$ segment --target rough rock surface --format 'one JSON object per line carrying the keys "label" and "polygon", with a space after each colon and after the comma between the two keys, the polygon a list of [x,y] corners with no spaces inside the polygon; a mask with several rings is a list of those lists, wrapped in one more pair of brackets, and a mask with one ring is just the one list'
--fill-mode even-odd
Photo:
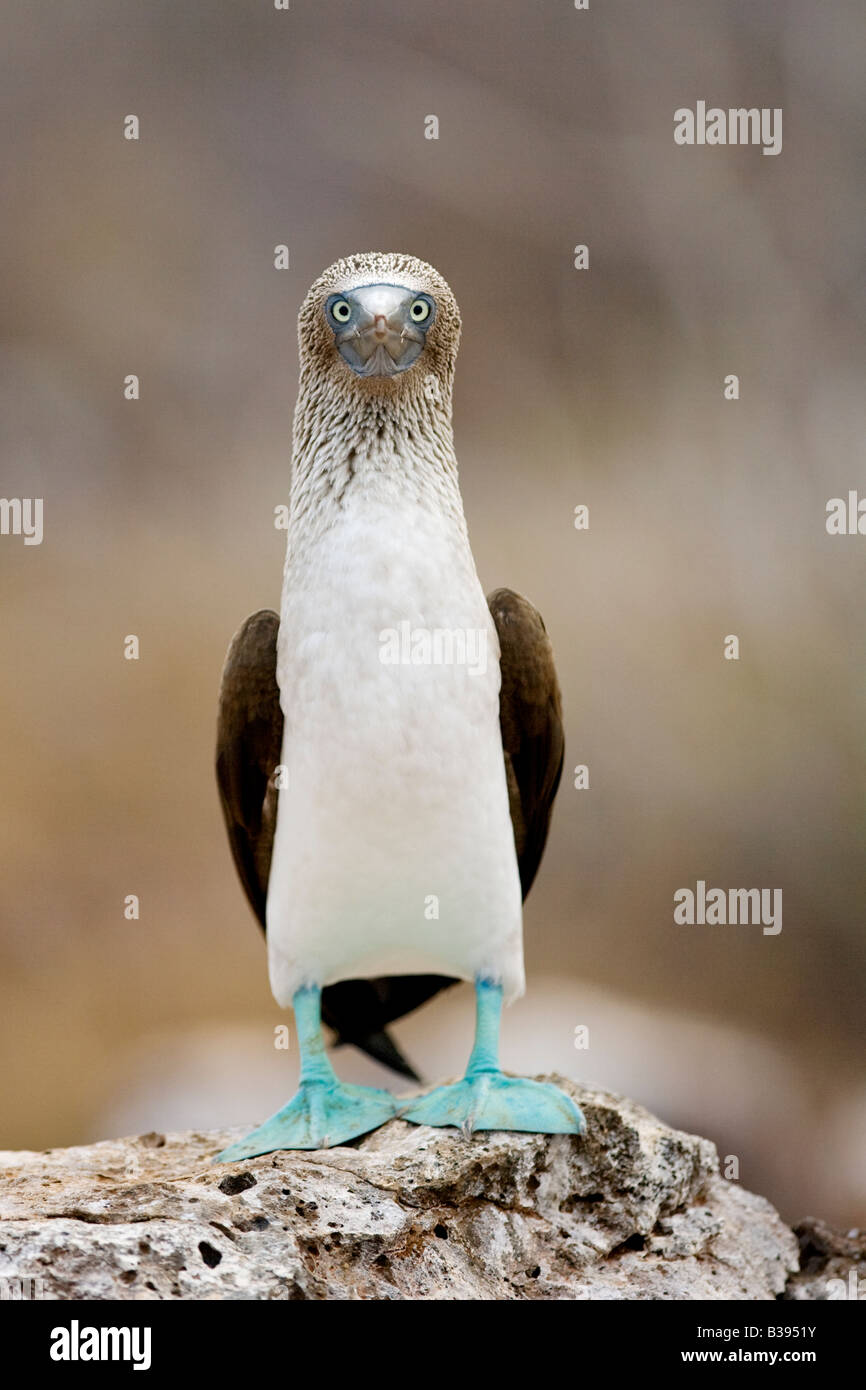
{"label": "rough rock surface", "polygon": [[783,1297],[790,1276],[799,1269],[798,1242],[768,1202],[719,1177],[715,1148],[706,1140],[670,1129],[631,1101],[546,1077],[565,1087],[583,1108],[589,1126],[585,1138],[488,1133],[467,1140],[456,1130],[435,1130],[397,1121],[349,1146],[308,1153],[282,1152],[230,1165],[213,1165],[212,1156],[240,1131],[151,1135],[62,1150],[0,1154],[0,1280],[34,1279],[40,1296],[57,1299],[757,1299]]}
{"label": "rough rock surface", "polygon": [[800,1248],[800,1272],[788,1281],[785,1298],[793,1301],[866,1300],[866,1232],[854,1230],[845,1234],[835,1231],[823,1222],[811,1218],[797,1225],[794,1232],[798,1239]]}

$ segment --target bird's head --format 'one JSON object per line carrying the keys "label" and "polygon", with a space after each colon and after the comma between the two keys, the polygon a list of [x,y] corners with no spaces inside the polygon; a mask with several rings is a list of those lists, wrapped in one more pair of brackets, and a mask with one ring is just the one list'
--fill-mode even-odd
{"label": "bird's head", "polygon": [[460,315],[454,296],[444,279],[430,266],[410,256],[397,253],[362,253],[339,261],[327,269],[312,286],[299,314],[299,340],[302,370],[311,368],[320,384],[324,375],[345,390],[371,396],[413,393],[433,377],[449,396],[460,332]]}

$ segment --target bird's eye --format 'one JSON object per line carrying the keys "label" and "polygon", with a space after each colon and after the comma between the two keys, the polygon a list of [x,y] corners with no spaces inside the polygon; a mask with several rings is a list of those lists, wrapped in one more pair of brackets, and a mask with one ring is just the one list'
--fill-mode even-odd
{"label": "bird's eye", "polygon": [[431,311],[429,303],[422,298],[418,298],[412,304],[409,311],[411,320],[417,323],[423,323],[429,316]]}
{"label": "bird's eye", "polygon": [[345,323],[349,321],[352,312],[351,307],[345,299],[338,299],[333,304],[330,311],[334,319],[340,323]]}

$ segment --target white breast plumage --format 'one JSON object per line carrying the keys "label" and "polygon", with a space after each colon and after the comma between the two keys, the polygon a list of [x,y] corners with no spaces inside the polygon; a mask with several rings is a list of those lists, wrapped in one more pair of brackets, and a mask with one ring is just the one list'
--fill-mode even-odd
{"label": "white breast plumage", "polygon": [[271,984],[278,1001],[287,1003],[300,984],[379,975],[436,972],[472,979],[481,972],[501,977],[508,997],[522,991],[521,899],[499,724],[498,640],[462,528],[455,528],[452,518],[410,501],[397,508],[360,491],[285,572],[277,672],[285,721],[282,758],[287,780],[281,791],[267,908]]}

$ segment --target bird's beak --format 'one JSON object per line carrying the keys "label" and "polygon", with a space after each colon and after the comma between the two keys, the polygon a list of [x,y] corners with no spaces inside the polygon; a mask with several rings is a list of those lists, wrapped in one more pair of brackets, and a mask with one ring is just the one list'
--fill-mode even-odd
{"label": "bird's beak", "polygon": [[366,377],[391,377],[404,371],[416,361],[424,347],[425,333],[408,319],[408,305],[412,298],[411,293],[399,286],[378,285],[359,288],[350,294],[356,310],[352,322],[344,329],[335,331],[335,344],[344,360],[356,374]]}

